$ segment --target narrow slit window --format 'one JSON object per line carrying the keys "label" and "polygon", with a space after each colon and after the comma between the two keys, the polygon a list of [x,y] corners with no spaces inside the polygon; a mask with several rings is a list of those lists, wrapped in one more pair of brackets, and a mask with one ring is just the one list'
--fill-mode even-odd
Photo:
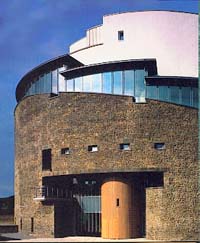
{"label": "narrow slit window", "polygon": [[32,216],[31,221],[31,231],[33,234],[34,230],[34,218]]}
{"label": "narrow slit window", "polygon": [[88,151],[91,152],[97,152],[98,150],[98,146],[96,145],[89,145],[88,147]]}
{"label": "narrow slit window", "polygon": [[126,151],[130,150],[130,143],[124,143],[120,144],[119,148],[120,146],[120,150],[126,150]]}
{"label": "narrow slit window", "polygon": [[51,162],[52,160],[51,149],[44,149],[46,150],[42,150],[42,170],[51,170]]}
{"label": "narrow slit window", "polygon": [[118,39],[119,41],[123,41],[124,39],[124,31],[118,31]]}
{"label": "narrow slit window", "polygon": [[157,150],[161,150],[165,149],[165,143],[154,143],[154,148]]}
{"label": "narrow slit window", "polygon": [[68,148],[62,148],[61,150],[61,154],[64,155],[69,155],[70,153],[70,148],[66,147]]}
{"label": "narrow slit window", "polygon": [[22,218],[20,218],[20,229],[21,231],[23,227]]}
{"label": "narrow slit window", "polygon": [[117,198],[116,201],[116,207],[119,207],[119,198]]}

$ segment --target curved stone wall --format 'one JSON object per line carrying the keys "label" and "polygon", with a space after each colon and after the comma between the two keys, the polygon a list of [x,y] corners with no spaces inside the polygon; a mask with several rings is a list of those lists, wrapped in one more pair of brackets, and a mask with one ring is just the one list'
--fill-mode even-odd
{"label": "curved stone wall", "polygon": [[[150,239],[196,239],[198,230],[197,215],[197,192],[198,188],[197,179],[198,174],[197,151],[198,142],[197,109],[157,101],[149,100],[144,104],[137,104],[133,102],[132,98],[118,95],[75,93],[60,93],[59,95],[51,98],[46,94],[26,97],[17,106],[15,112],[15,125],[16,151],[15,168],[16,178],[15,182],[16,198],[16,220],[20,226],[20,218],[23,217],[23,231],[31,233],[29,229],[25,226],[30,224],[30,218],[34,217],[36,227],[35,231],[38,236],[44,232],[49,236],[53,236],[54,222],[53,218],[54,212],[54,206],[50,205],[43,207],[40,202],[33,202],[34,187],[41,185],[44,176],[86,173],[95,173],[115,171],[141,171],[154,169],[165,170],[164,177],[164,187],[158,190],[148,190],[147,197],[147,224],[146,235]],[[52,171],[42,171],[42,150],[52,148]],[[165,150],[155,150],[154,143],[165,142]],[[119,144],[130,143],[130,150],[124,151],[120,149]],[[98,152],[92,152],[88,151],[88,145],[98,145]],[[61,155],[61,148],[70,148],[70,155]],[[157,214],[157,222],[153,217]]]}

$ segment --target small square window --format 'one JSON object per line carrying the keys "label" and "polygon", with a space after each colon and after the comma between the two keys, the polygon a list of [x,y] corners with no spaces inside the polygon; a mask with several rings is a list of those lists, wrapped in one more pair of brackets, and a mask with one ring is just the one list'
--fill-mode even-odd
{"label": "small square window", "polygon": [[86,180],[85,183],[87,185],[95,185],[96,183],[96,181],[92,180]]}
{"label": "small square window", "polygon": [[122,41],[123,39],[124,41],[124,31],[118,31],[118,40]]}
{"label": "small square window", "polygon": [[98,146],[96,145],[89,145],[88,147],[88,151],[91,152],[97,152],[98,150]]}
{"label": "small square window", "polygon": [[130,143],[122,143],[124,144],[120,144],[120,150],[130,150]]}
{"label": "small square window", "polygon": [[165,143],[154,143],[154,148],[158,150],[162,150],[165,149]]}
{"label": "small square window", "polygon": [[77,178],[74,177],[72,180],[73,184],[78,184],[78,182]]}
{"label": "small square window", "polygon": [[64,155],[69,155],[70,153],[70,149],[68,148],[62,148],[61,150],[61,154]]}

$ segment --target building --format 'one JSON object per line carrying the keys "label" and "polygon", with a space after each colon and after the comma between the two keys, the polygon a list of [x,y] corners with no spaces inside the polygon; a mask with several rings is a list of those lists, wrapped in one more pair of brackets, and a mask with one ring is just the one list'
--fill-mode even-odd
{"label": "building", "polygon": [[14,196],[9,196],[11,197],[1,198],[0,199],[0,225],[10,224],[14,224]]}
{"label": "building", "polygon": [[1,234],[10,233],[17,233],[18,231],[18,226],[14,224],[14,196],[10,196],[8,197],[0,198],[0,239],[1,241],[6,240],[8,240],[8,238],[2,236]]}
{"label": "building", "polygon": [[199,235],[198,214],[198,81],[197,33],[198,15],[190,13],[166,11],[140,11],[103,16],[103,24],[87,30],[85,37],[70,46],[70,53],[46,62],[27,73],[20,81],[16,89],[16,98],[18,103],[15,110],[15,143],[16,149],[15,172],[15,217],[21,231],[32,236],[60,237],[71,235],[90,235],[116,239],[144,237],[154,240],[197,240]]}

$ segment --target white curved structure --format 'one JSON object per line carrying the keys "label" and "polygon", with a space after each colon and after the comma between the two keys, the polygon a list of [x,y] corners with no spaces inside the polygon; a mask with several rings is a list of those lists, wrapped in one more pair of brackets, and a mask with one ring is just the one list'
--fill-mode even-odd
{"label": "white curved structure", "polygon": [[[198,77],[198,15],[184,12],[160,11],[145,11],[143,12],[131,12],[109,15],[103,17],[103,24],[87,30],[86,37],[76,42],[70,46],[70,55],[85,64],[90,64],[118,60],[136,59],[157,58],[158,75],[177,76],[183,76]],[[122,36],[119,38],[120,30]],[[120,38],[124,40],[119,40]]]}

